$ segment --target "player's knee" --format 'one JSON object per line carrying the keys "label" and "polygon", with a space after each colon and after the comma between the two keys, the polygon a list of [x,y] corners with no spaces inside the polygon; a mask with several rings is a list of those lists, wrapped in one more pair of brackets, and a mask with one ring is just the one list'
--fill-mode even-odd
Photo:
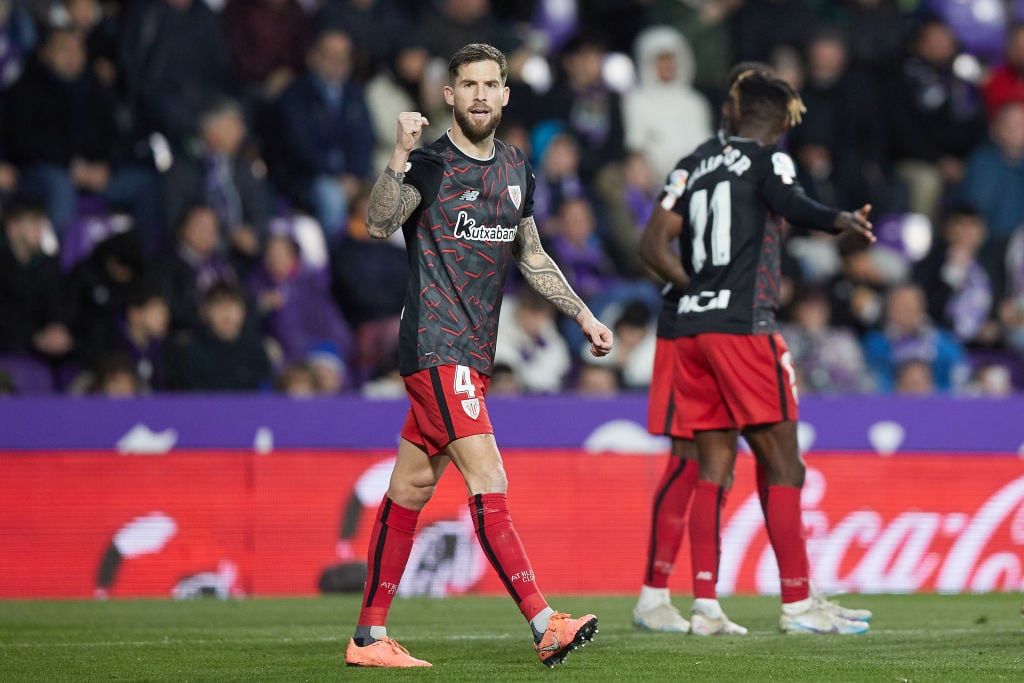
{"label": "player's knee", "polygon": [[420,510],[429,502],[436,488],[435,484],[425,485],[418,485],[411,483],[397,484],[393,482],[388,491],[388,496],[394,502],[403,507],[413,510]]}

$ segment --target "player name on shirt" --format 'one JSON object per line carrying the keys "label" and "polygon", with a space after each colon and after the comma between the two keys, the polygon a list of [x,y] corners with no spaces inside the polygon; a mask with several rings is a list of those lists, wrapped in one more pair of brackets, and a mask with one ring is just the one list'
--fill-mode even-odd
{"label": "player name on shirt", "polygon": [[722,153],[702,159],[696,169],[689,175],[688,184],[691,185],[708,173],[712,172],[724,165],[731,172],[738,176],[742,176],[752,165],[751,159],[740,150],[734,147],[724,147]]}

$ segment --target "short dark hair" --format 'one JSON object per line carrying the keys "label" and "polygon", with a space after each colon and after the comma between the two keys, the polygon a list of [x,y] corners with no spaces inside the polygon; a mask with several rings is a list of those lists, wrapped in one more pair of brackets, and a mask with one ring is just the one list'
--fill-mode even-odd
{"label": "short dark hair", "polygon": [[202,300],[204,307],[223,302],[234,302],[246,308],[246,300],[244,291],[238,285],[224,280],[220,280],[212,285],[206,292]]}
{"label": "short dark hair", "polygon": [[769,73],[752,70],[740,74],[732,85],[729,95],[739,120],[773,124],[777,122],[788,121],[792,124],[800,123],[800,114],[806,111],[799,95],[789,83]]}
{"label": "short dark hair", "polygon": [[491,45],[483,43],[472,43],[466,45],[455,52],[450,59],[448,70],[450,83],[454,84],[461,66],[482,61],[492,61],[498,64],[502,84],[506,82],[508,74],[508,60],[502,51]]}

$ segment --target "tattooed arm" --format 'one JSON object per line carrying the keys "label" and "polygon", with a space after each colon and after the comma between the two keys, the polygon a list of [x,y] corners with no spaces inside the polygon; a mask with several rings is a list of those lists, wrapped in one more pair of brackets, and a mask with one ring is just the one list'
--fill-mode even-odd
{"label": "tattooed arm", "polygon": [[411,152],[415,147],[422,131],[422,127],[429,122],[418,112],[401,112],[398,117],[396,146],[388,165],[375,183],[370,195],[366,223],[367,233],[376,238],[385,239],[398,230],[412,214],[421,201],[420,192],[414,187],[403,183],[407,161]]}
{"label": "tattooed arm", "polygon": [[612,332],[596,318],[586,305],[573,290],[557,265],[546,252],[541,244],[535,220],[530,216],[521,220],[513,249],[517,264],[528,284],[548,300],[561,312],[576,321],[584,335],[591,344],[591,353],[598,357],[606,355],[611,351],[613,340]]}

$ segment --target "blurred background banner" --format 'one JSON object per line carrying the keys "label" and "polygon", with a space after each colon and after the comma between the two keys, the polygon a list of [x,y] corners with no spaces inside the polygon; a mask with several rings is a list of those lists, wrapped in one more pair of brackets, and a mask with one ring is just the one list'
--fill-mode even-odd
{"label": "blurred background banner", "polygon": [[[137,453],[159,453],[179,449],[338,449],[395,449],[408,405],[406,399],[369,401],[356,396],[295,400],[269,395],[159,396],[129,401],[94,398],[26,397],[0,404],[0,452],[27,450],[35,451],[95,449]],[[802,450],[851,450],[886,454],[895,452],[1020,453],[1024,443],[1024,394],[1006,398],[953,399],[948,397],[849,396],[838,398],[812,396],[800,400]],[[582,448],[589,451],[660,453],[667,449],[665,441],[646,434],[646,395],[624,394],[613,398],[582,398],[573,395],[489,398],[488,407],[502,448]]]}
{"label": "blurred background banner", "polygon": [[[393,454],[384,450],[282,451],[262,455],[251,451],[193,450],[157,456],[125,456],[106,451],[9,453],[2,458],[0,534],[0,598],[174,596],[308,595],[319,592],[361,590],[364,554],[377,503],[387,484]],[[814,580],[823,591],[892,592],[1021,591],[1024,587],[1024,462],[1015,454],[903,453],[884,458],[868,452],[832,451],[810,453],[803,503]],[[509,449],[503,451],[512,486],[508,500],[544,591],[554,594],[630,594],[640,585],[651,494],[663,470],[665,455],[585,454],[578,449]],[[458,475],[448,474],[422,516],[412,558],[399,590],[401,595],[501,594],[502,587],[480,553],[468,515],[467,496]],[[744,454],[739,460],[722,527],[723,549],[719,587],[721,593],[768,593],[778,590],[777,573],[754,488],[752,458]],[[685,594],[690,588],[688,544],[684,543],[670,587]],[[573,520],[557,544],[548,543],[550,519]],[[560,560],[568,552],[590,570],[566,573]]]}

